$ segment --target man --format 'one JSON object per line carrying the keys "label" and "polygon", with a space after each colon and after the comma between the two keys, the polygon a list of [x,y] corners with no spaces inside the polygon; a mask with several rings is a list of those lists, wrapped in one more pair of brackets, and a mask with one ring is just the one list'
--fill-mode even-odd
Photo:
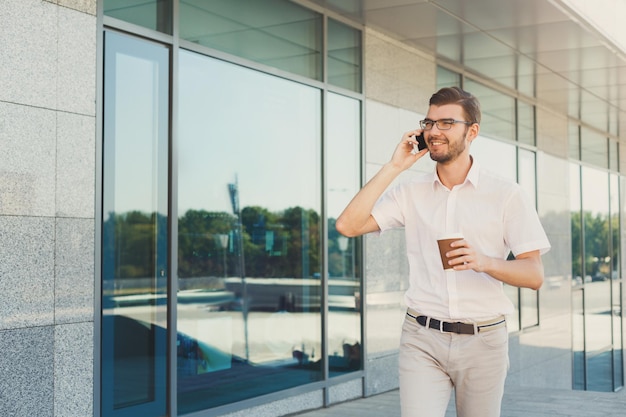
{"label": "man", "polygon": [[[543,267],[540,255],[550,249],[550,245],[535,210],[518,186],[482,169],[470,154],[470,144],[479,135],[480,107],[475,97],[459,88],[442,88],[431,97],[426,118],[419,123],[422,128],[405,133],[389,161],[356,195],[336,221],[337,231],[350,237],[404,227],[409,267],[409,288],[404,296],[408,308],[403,325],[399,355],[400,394],[403,417],[444,417],[453,387],[458,417],[498,417],[508,368],[508,336],[504,315],[513,313],[513,305],[503,292],[503,283],[537,290],[543,284]],[[386,190],[400,173],[410,167],[427,153],[436,163],[436,171]],[[436,241],[439,235],[446,232],[462,232],[463,239],[453,243],[445,261],[453,268],[444,270]],[[418,151],[416,137],[423,133],[428,148]],[[506,260],[512,251],[514,259]]]}

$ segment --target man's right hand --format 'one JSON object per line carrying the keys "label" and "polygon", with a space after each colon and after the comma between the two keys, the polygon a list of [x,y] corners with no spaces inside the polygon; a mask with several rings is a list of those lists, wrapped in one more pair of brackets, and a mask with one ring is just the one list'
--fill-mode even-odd
{"label": "man's right hand", "polygon": [[427,148],[421,150],[416,152],[418,145],[416,138],[419,135],[423,132],[421,129],[416,129],[405,133],[402,138],[401,142],[397,146],[392,156],[390,163],[400,170],[405,170],[409,168],[418,160],[428,152]]}

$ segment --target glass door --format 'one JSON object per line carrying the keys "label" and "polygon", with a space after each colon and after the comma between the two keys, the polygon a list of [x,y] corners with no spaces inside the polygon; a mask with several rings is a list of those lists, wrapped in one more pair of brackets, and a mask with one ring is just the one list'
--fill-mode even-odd
{"label": "glass door", "polygon": [[169,98],[168,81],[169,51],[166,47],[106,31],[105,39],[103,164],[102,239],[102,416],[160,416],[166,413],[167,279],[168,217],[168,104]]}

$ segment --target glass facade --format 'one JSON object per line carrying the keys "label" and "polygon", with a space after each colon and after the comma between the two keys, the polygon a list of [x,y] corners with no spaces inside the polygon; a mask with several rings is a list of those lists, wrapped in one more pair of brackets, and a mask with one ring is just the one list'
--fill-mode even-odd
{"label": "glass facade", "polygon": [[[361,31],[287,1],[273,1],[271,9],[249,1],[211,3],[181,0],[178,4],[181,40],[179,49],[107,30],[105,34],[102,284],[102,416],[186,414],[232,406],[238,402],[315,383],[318,390],[336,376],[362,377],[362,239],[348,239],[335,232],[335,219],[361,185],[362,98],[361,91]],[[120,6],[107,0],[105,15],[153,30],[152,20],[137,20],[133,5]],[[247,66],[224,60],[223,52],[254,62]],[[321,46],[327,36],[327,57]],[[268,67],[280,69],[281,77]]]}
{"label": "glass facade", "polygon": [[[515,117],[515,101],[501,93],[483,86],[471,80],[464,80],[464,86],[467,90],[480,97],[483,114],[483,119],[481,123],[481,136],[472,143],[471,152],[484,167],[512,181],[518,182],[525,191],[528,198],[537,206],[536,195],[536,153],[496,139],[498,135],[509,135],[507,140],[512,141],[517,137],[526,144],[535,144],[534,110],[521,103],[518,109],[524,109],[523,113],[518,111],[519,118]],[[513,332],[539,324],[539,303],[537,291],[505,285],[504,289],[515,307],[515,312],[508,322],[508,331]],[[499,117],[495,110],[500,104],[509,109],[502,114],[505,119],[498,121]],[[484,105],[482,94],[487,94],[488,99]],[[446,79],[451,78],[446,74]],[[514,135],[517,130],[518,136]]]}
{"label": "glass facade", "polygon": [[[621,222],[619,208],[619,176],[606,171],[607,168],[618,170],[619,146],[600,131],[569,121],[568,155],[586,165],[572,163],[569,177],[570,187],[572,279],[572,385],[575,390],[612,391],[623,387],[623,359],[622,286],[620,254],[620,240]],[[472,143],[472,152],[484,166],[518,182],[537,206],[536,152],[506,143],[515,139],[525,145],[535,145],[535,112],[533,107],[509,97],[472,80],[462,79],[464,88],[480,97],[483,108],[481,135],[500,140],[492,140],[481,137]],[[509,319],[509,331],[516,331],[539,325],[541,321],[538,292],[505,286],[506,291],[516,307],[516,317]],[[448,71],[439,71],[443,86],[453,79]],[[553,288],[553,277],[548,277],[550,281],[544,287]]]}
{"label": "glass facade", "polygon": [[622,284],[620,237],[621,223],[619,211],[619,188],[617,175],[595,168],[572,164],[570,172],[571,183],[572,255],[572,283],[574,372],[573,377],[573,388],[597,391],[613,391],[623,386],[623,326],[621,314]]}

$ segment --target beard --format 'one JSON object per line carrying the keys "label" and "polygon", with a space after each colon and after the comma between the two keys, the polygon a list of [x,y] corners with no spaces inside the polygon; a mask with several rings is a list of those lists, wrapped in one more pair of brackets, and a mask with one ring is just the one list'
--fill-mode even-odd
{"label": "beard", "polygon": [[467,146],[465,139],[467,132],[467,127],[464,133],[461,137],[451,139],[447,139],[447,151],[438,153],[429,152],[431,160],[436,162],[445,164],[453,161],[460,155],[464,152]]}

